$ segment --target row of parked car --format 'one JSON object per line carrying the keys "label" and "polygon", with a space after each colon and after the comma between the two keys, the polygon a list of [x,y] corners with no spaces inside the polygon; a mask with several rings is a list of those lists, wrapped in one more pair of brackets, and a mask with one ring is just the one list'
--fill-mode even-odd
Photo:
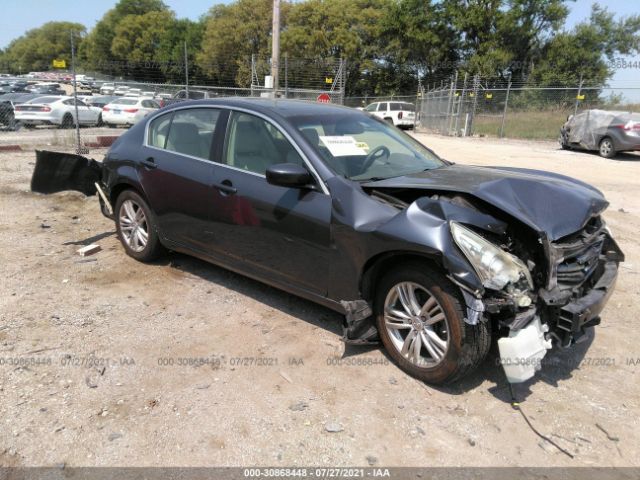
{"label": "row of parked car", "polygon": [[61,128],[71,128],[77,124],[81,126],[105,126],[114,127],[120,125],[131,126],[150,113],[160,108],[160,104],[152,98],[140,97],[92,96],[78,96],[76,101],[73,96],[61,95],[44,95],[36,93],[11,93],[0,96],[0,124],[11,130],[15,130],[23,126],[27,128],[33,128],[39,125],[52,125]]}

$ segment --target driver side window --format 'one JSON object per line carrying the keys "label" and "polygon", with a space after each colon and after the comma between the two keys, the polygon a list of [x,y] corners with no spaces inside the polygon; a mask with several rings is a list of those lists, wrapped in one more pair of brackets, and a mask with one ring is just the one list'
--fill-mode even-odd
{"label": "driver side window", "polygon": [[239,112],[232,112],[229,125],[225,153],[225,161],[227,165],[261,175],[265,175],[268,167],[280,163],[292,163],[305,165],[297,151],[282,133],[272,124],[256,116]]}

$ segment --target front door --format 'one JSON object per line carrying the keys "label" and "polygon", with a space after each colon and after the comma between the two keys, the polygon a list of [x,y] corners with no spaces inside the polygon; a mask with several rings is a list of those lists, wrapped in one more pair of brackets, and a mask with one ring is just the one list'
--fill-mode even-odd
{"label": "front door", "polygon": [[323,295],[327,294],[329,266],[331,200],[319,187],[315,190],[283,187],[267,183],[265,173],[268,166],[284,162],[306,165],[296,149],[276,126],[261,117],[234,111],[230,115],[223,155],[223,164],[216,167],[213,190],[212,231],[216,238],[212,244],[220,253],[241,262],[251,273]]}

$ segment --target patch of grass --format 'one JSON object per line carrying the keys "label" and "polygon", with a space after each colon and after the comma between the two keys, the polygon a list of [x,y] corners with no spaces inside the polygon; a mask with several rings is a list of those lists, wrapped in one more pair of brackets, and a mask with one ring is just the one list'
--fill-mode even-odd
{"label": "patch of grass", "polygon": [[[557,110],[546,110],[544,111],[508,111],[505,122],[504,136],[508,138],[537,139],[553,140],[558,138],[560,128],[566,120],[567,116],[570,112]],[[479,135],[493,136],[495,137],[499,135],[502,118],[501,116],[487,116],[477,115],[474,119],[474,134]]]}
{"label": "patch of grass", "polygon": [[[505,138],[515,138],[541,140],[557,140],[561,126],[565,123],[567,116],[573,113],[573,108],[568,109],[552,110],[507,111],[504,133]],[[477,114],[474,120],[474,135],[499,136],[502,119],[501,114],[489,115]],[[593,107],[608,110],[640,112],[640,104],[632,105],[610,106]]]}

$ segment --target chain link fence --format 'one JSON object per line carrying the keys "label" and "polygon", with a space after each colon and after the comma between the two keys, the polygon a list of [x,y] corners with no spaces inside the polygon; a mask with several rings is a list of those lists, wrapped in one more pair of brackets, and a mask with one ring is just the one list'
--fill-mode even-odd
{"label": "chain link fence", "polygon": [[[196,64],[153,61],[138,62],[130,61],[103,62],[98,65],[77,65],[74,71],[62,71],[32,72],[26,75],[1,77],[4,83],[19,86],[15,92],[0,96],[0,131],[32,130],[28,137],[38,142],[45,137],[43,130],[47,130],[47,143],[50,148],[86,154],[92,148],[108,147],[126,127],[165,105],[182,100],[225,97],[243,97],[290,98],[343,104],[345,97],[346,75],[345,61],[341,59],[290,59],[285,55],[278,65],[279,84],[274,89],[271,60],[254,55],[247,59],[201,61]],[[106,110],[131,113],[131,121],[114,122]],[[47,97],[58,96],[77,97],[64,100],[62,104],[41,105],[37,102]],[[55,119],[44,111],[49,108],[65,110]],[[33,120],[36,109],[42,110],[43,121]]]}
{"label": "chain link fence", "polygon": [[553,139],[558,137],[559,129],[569,116],[583,110],[597,108],[611,110],[638,110],[639,102],[635,105],[627,99],[640,96],[640,85],[618,87],[590,85],[580,80],[576,81],[574,86],[567,82],[560,86],[537,85],[523,82],[513,82],[509,80],[466,75],[456,73],[446,82],[419,89],[417,97],[417,130],[452,136],[468,136],[472,135],[532,139]]}

